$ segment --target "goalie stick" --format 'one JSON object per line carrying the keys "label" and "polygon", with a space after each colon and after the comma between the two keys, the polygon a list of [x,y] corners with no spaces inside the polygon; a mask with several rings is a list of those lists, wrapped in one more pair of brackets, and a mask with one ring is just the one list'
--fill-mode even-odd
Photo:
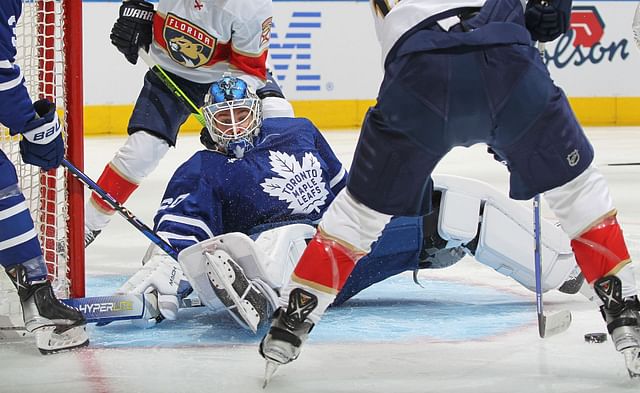
{"label": "goalie stick", "polygon": [[[61,299],[62,302],[80,311],[85,318],[87,323],[97,323],[99,326],[108,324],[114,321],[161,318],[158,306],[158,302],[156,294],[152,293],[145,293],[143,294],[129,294],[79,298]],[[186,298],[179,301],[179,309],[205,306],[198,298]],[[24,326],[0,326],[0,331],[12,331],[21,333],[26,331]]]}

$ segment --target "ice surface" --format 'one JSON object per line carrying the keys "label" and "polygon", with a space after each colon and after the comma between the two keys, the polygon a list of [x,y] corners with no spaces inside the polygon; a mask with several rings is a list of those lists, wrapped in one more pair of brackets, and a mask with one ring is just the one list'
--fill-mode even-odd
{"label": "ice surface", "polygon": [[[316,328],[298,360],[280,368],[265,391],[261,389],[265,363],[256,352],[258,339],[236,328],[226,313],[213,314],[202,308],[181,311],[179,321],[165,322],[152,329],[140,330],[125,322],[100,328],[91,326],[92,345],[85,350],[42,357],[32,343],[0,343],[0,392],[103,392],[292,392],[521,392],[631,392],[640,389],[640,381],[630,381],[621,355],[615,351],[610,340],[602,344],[586,344],[582,335],[607,330],[595,307],[579,295],[545,294],[545,307],[548,312],[570,308],[574,319],[567,332],[541,340],[537,333],[534,294],[467,257],[453,267],[435,271],[421,271],[419,278],[425,288],[417,287],[406,274],[367,290],[344,306],[331,311]],[[640,166],[610,166],[606,164],[640,161],[640,128],[592,128],[587,131],[597,151],[596,161],[608,180],[634,260],[640,260],[640,213],[639,192]],[[147,240],[118,215],[87,251],[88,296],[108,293],[137,270],[146,248]],[[182,136],[154,173],[147,179],[126,206],[149,226],[167,181],[176,166],[199,148],[197,136]],[[455,149],[438,167],[436,172],[476,177],[506,192],[508,184],[506,170],[485,153],[483,145],[467,149]],[[111,137],[86,139],[86,173],[95,180],[124,139]],[[358,131],[325,132],[327,138],[348,168]],[[543,215],[549,217],[549,211],[543,206]]]}

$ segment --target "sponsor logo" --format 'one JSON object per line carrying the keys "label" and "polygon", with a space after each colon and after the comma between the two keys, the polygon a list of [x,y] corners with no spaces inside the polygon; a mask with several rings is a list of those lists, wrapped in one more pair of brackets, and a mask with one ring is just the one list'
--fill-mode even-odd
{"label": "sponsor logo", "polygon": [[152,21],[154,13],[151,11],[143,10],[131,7],[128,7],[123,10],[123,16],[148,21]]}
{"label": "sponsor logo", "polygon": [[570,22],[571,26],[568,32],[559,38],[555,47],[546,51],[545,56],[545,62],[558,68],[564,68],[570,65],[579,66],[586,64],[598,64],[604,61],[612,62],[617,59],[625,60],[629,56],[627,39],[622,39],[617,41],[603,42],[606,30],[606,26],[603,19],[595,6],[573,6]]}
{"label": "sponsor logo", "polygon": [[279,176],[266,179],[261,185],[264,192],[279,199],[289,203],[288,207],[295,214],[308,214],[314,211],[319,212],[324,205],[329,193],[322,177],[322,169],[320,163],[312,153],[306,153],[300,163],[296,160],[295,156],[276,151],[270,151],[270,161],[272,170]]}
{"label": "sponsor logo", "polygon": [[102,303],[80,304],[76,308],[84,314],[104,313],[111,312],[115,313],[120,312],[133,311],[133,303],[130,301],[121,301],[119,302],[106,302]]}
{"label": "sponsor logo", "polygon": [[298,91],[321,91],[321,75],[313,70],[312,63],[312,34],[321,28],[321,12],[294,12],[288,25],[273,24],[271,32],[271,39],[269,47],[270,64],[277,80],[285,89],[294,89]]}
{"label": "sponsor logo", "polygon": [[164,39],[167,44],[167,51],[169,55],[173,60],[182,65],[189,68],[196,68],[205,64],[211,59],[217,42],[216,38],[197,26],[172,14],[168,14],[164,24],[163,35]]}

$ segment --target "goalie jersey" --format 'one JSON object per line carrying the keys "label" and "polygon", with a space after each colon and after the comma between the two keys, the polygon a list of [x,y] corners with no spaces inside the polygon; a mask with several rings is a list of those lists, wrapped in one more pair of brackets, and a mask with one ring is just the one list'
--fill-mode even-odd
{"label": "goalie jersey", "polygon": [[15,64],[16,48],[16,26],[22,10],[22,0],[1,0],[0,5],[0,123],[14,130],[21,130],[25,124],[35,116],[31,101],[24,83],[24,79],[20,68]]}
{"label": "goalie jersey", "polygon": [[266,226],[301,220],[314,222],[318,221],[337,193],[345,186],[347,173],[321,134],[310,121],[300,118],[272,118],[264,120],[254,147],[240,159],[208,150],[199,151],[177,169],[167,187],[160,207],[154,219],[155,231],[179,251],[197,242],[228,232],[242,232],[250,235],[254,227],[262,225]]}

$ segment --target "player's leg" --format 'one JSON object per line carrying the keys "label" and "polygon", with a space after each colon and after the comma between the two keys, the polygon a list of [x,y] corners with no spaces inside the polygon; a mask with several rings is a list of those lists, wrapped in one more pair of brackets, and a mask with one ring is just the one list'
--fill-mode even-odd
{"label": "player's leg", "polygon": [[65,305],[57,299],[47,278],[47,270],[32,219],[23,195],[19,190],[16,173],[12,164],[0,150],[0,262],[16,289],[21,303],[25,328],[36,335],[36,342],[41,352],[48,353],[88,345],[88,337],[85,331],[85,321],[81,313]]}
{"label": "player's leg", "polygon": [[[124,145],[116,152],[114,157],[106,166],[96,183],[120,203],[124,203],[146,177],[155,169],[170,147],[174,146],[179,129],[191,113],[158,78],[154,73],[148,72],[145,77],[144,84],[136,102],[128,127],[129,136]],[[115,211],[96,194],[92,195],[85,208],[85,246],[91,243],[104,227],[108,225]],[[202,104],[208,85],[191,82],[173,75],[176,82],[197,105]]]}
{"label": "player's leg", "polygon": [[[517,199],[528,199],[539,193],[544,193],[546,201],[570,239],[576,260],[586,280],[595,287],[596,293],[603,303],[602,310],[610,332],[618,350],[624,352],[629,373],[640,374],[640,336],[637,329],[638,321],[638,305],[636,284],[628,251],[619,225],[615,218],[616,213],[604,176],[592,165],[593,149],[577,121],[564,94],[553,83],[534,49],[530,49],[529,56],[533,65],[522,79],[521,94],[514,94],[513,109],[518,107],[518,100],[523,101],[519,108],[528,108],[524,103],[532,101],[545,104],[537,112],[535,119],[514,138],[515,134],[507,121],[503,122],[503,134],[497,136],[495,143],[499,155],[507,161],[511,174],[511,196]],[[512,119],[515,113],[505,114],[504,119]]]}

